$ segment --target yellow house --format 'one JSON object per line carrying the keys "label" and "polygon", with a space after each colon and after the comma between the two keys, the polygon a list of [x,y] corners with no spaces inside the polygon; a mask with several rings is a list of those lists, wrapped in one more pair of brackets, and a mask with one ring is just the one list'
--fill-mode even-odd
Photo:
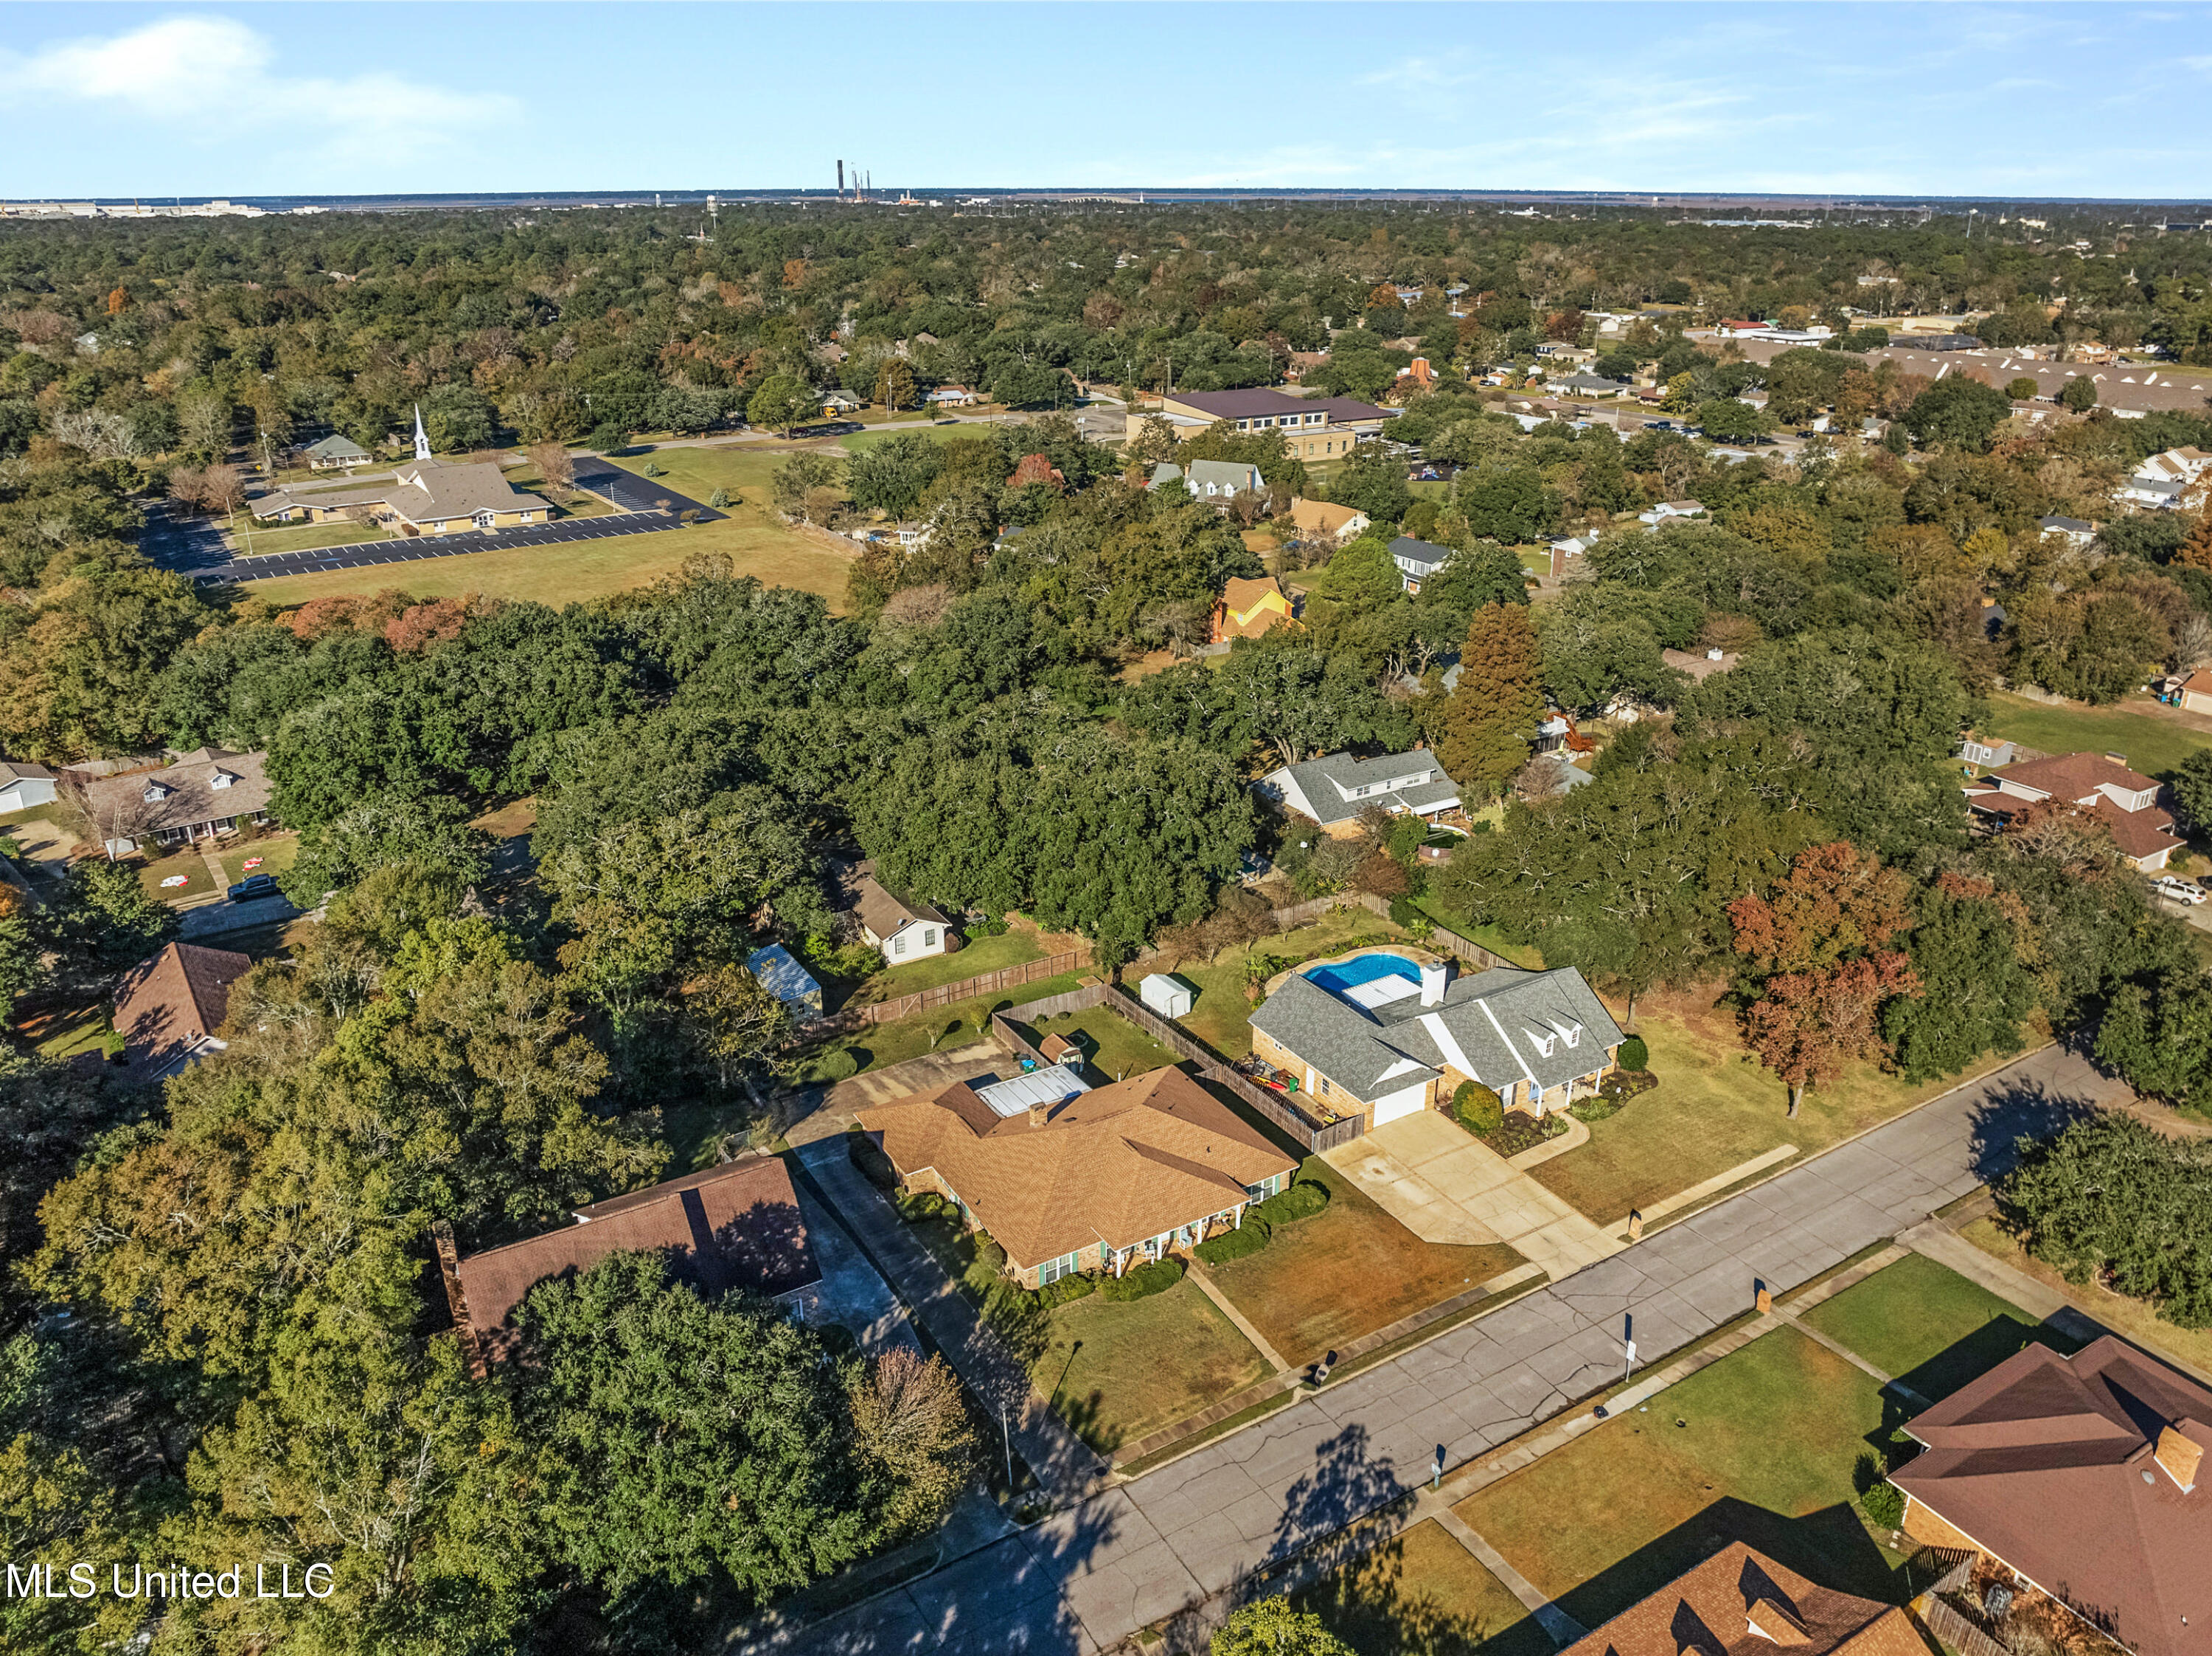
{"label": "yellow house", "polygon": [[1288,456],[1306,461],[1347,456],[1360,440],[1379,434],[1394,413],[1352,398],[1298,396],[1263,387],[1218,392],[1170,391],[1163,395],[1162,413],[1176,429],[1178,437],[1187,439],[1219,422],[1228,422],[1236,432],[1281,431]]}
{"label": "yellow house", "polygon": [[1226,582],[1224,595],[1213,611],[1211,641],[1222,644],[1237,638],[1257,638],[1280,623],[1297,627],[1290,601],[1270,579],[1231,578]]}
{"label": "yellow house", "polygon": [[1291,505],[1291,521],[1300,539],[1343,541],[1357,537],[1370,525],[1369,516],[1356,508],[1326,501],[1294,497]]}
{"label": "yellow house", "polygon": [[389,478],[342,488],[294,487],[276,489],[250,504],[255,519],[265,522],[306,524],[362,520],[393,525],[404,535],[462,533],[542,524],[550,520],[552,511],[543,498],[514,488],[494,463],[453,464],[420,458],[400,465]]}

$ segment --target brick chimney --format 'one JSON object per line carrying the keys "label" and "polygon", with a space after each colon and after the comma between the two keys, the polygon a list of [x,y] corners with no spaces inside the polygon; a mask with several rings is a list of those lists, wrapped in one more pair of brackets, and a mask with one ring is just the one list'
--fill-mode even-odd
{"label": "brick chimney", "polygon": [[2155,1443],[2154,1459],[2185,1494],[2192,1490],[2204,1452],[2204,1447],[2185,1434],[2175,1424],[2163,1427]]}
{"label": "brick chimney", "polygon": [[1027,1112],[1029,1125],[1033,1129],[1045,1125],[1048,1119],[1049,1110],[1048,1106],[1039,1103],[1030,1106]]}
{"label": "brick chimney", "polygon": [[486,1358],[469,1311],[465,1293],[458,1271],[458,1255],[451,1224],[441,1219],[434,1222],[431,1228],[433,1244],[453,1319],[472,1374],[482,1380],[488,1374]]}

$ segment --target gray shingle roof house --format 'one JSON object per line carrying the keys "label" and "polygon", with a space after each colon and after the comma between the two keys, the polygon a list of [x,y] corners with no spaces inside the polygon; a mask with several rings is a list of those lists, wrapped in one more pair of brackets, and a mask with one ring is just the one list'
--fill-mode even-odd
{"label": "gray shingle roof house", "polygon": [[1194,498],[1222,505],[1245,493],[1265,493],[1265,482],[1256,466],[1224,461],[1200,459],[1191,462],[1187,470],[1165,461],[1157,465],[1148,486],[1156,488],[1167,482],[1180,481]]}
{"label": "gray shingle roof house", "polygon": [[1451,555],[1453,549],[1429,543],[1411,537],[1401,536],[1392,540],[1389,549],[1394,561],[1401,571],[1405,591],[1418,593],[1423,581],[1440,568]]}
{"label": "gray shingle roof house", "polygon": [[316,470],[339,469],[368,463],[374,458],[368,452],[342,434],[334,434],[305,447],[301,452],[310,468]]}
{"label": "gray shingle roof house", "polygon": [[273,789],[264,772],[265,754],[204,747],[186,752],[157,770],[123,773],[88,781],[82,789],[85,802],[112,855],[128,855],[146,840],[167,847],[233,831],[240,818],[264,823]]}
{"label": "gray shingle roof house", "polygon": [[1442,1107],[1462,1081],[1473,1080],[1494,1089],[1509,1107],[1539,1115],[1565,1109],[1571,1098],[1588,1096],[1613,1067],[1623,1034],[1576,968],[1531,973],[1502,967],[1454,979],[1448,966],[1425,966],[1392,952],[1404,971],[1333,989],[1303,970],[1292,973],[1250,1017],[1256,1054],[1294,1075],[1319,1104],[1364,1118],[1366,1129],[1422,1109]]}
{"label": "gray shingle roof house", "polygon": [[1443,772],[1431,750],[1418,749],[1364,761],[1342,752],[1276,769],[1257,784],[1263,796],[1334,832],[1352,832],[1359,813],[1371,805],[1431,817],[1459,804],[1459,786]]}

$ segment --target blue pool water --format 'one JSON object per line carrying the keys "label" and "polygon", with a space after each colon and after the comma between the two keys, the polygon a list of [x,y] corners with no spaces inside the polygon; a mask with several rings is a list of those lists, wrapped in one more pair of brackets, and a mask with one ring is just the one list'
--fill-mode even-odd
{"label": "blue pool water", "polygon": [[1420,967],[1410,957],[1386,952],[1376,952],[1346,961],[1316,968],[1304,974],[1310,981],[1334,992],[1341,993],[1352,988],[1394,976],[1419,981]]}

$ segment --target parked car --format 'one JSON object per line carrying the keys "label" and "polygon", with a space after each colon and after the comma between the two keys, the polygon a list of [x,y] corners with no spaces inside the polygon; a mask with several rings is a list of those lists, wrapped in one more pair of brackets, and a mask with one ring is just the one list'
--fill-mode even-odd
{"label": "parked car", "polygon": [[2201,905],[2207,901],[2207,893],[2197,883],[2179,877],[2168,876],[2152,881],[2153,889],[2170,900],[2191,906]]}
{"label": "parked car", "polygon": [[280,888],[275,877],[266,874],[257,874],[228,888],[228,900],[234,902],[242,902],[280,895]]}

